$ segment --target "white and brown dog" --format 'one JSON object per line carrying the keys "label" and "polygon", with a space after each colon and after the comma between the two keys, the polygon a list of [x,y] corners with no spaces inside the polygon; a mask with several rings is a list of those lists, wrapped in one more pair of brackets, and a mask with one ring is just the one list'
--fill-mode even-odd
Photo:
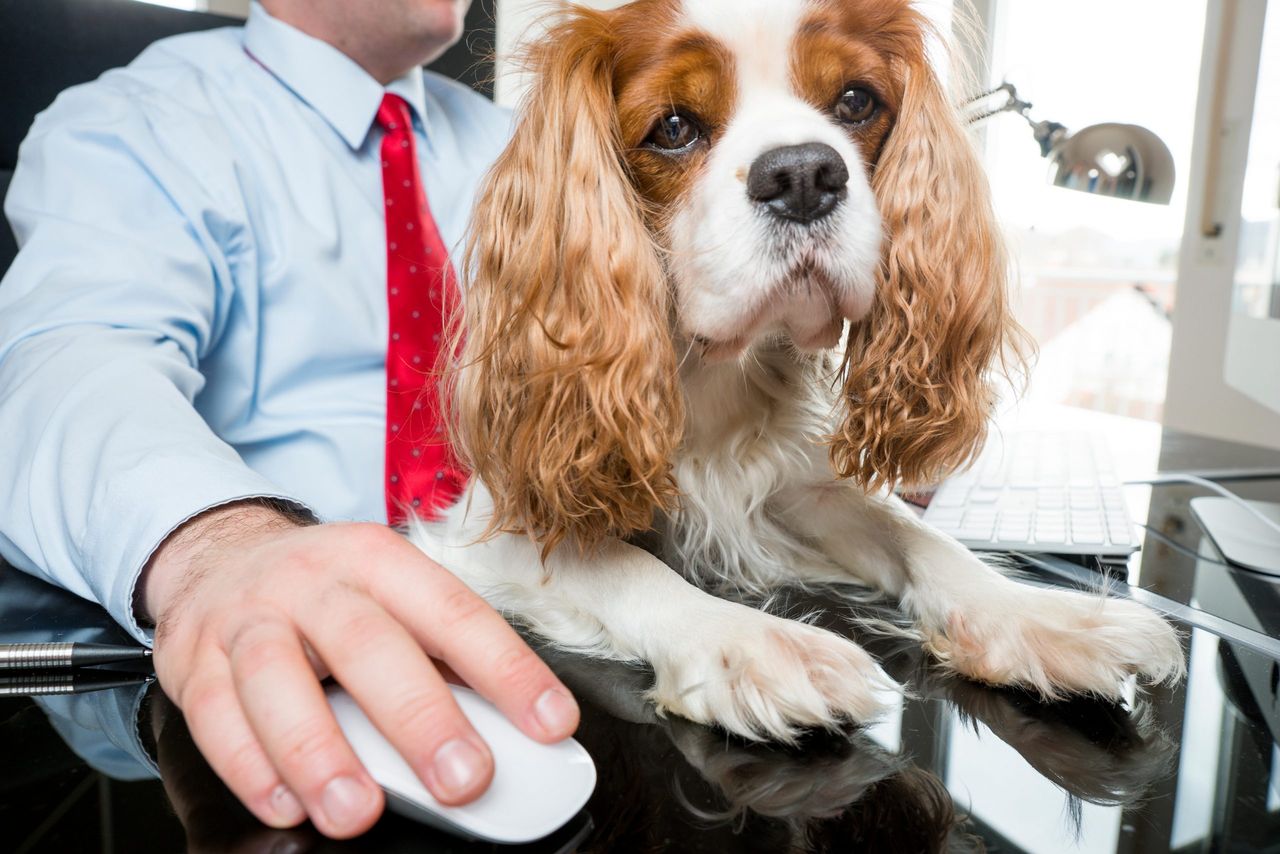
{"label": "white and brown dog", "polygon": [[[451,398],[458,445],[478,478],[469,495],[440,520],[415,524],[413,541],[487,598],[559,646],[652,665],[657,679],[650,696],[660,709],[756,738],[792,739],[799,728],[872,718],[883,676],[862,648],[836,634],[716,597],[727,588],[755,592],[796,583],[857,583],[897,597],[929,650],[957,672],[988,683],[1023,686],[1049,698],[1079,691],[1116,698],[1130,675],[1164,681],[1184,672],[1176,633],[1160,617],[1130,602],[1027,586],[1008,579],[914,516],[886,487],[932,482],[969,460],[984,438],[995,395],[991,381],[1020,335],[1006,303],[1006,261],[981,166],[928,58],[929,24],[907,0],[637,0],[610,13],[568,8],[530,55],[537,78],[513,137],[482,189],[463,273],[465,335]],[[658,557],[627,542],[642,534],[656,535]]]}

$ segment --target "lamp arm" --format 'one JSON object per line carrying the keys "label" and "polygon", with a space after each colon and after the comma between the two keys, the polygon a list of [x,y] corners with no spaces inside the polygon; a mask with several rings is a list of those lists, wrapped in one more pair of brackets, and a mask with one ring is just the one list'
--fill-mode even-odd
{"label": "lamp arm", "polygon": [[970,115],[967,120],[970,125],[977,124],[1002,113],[1015,113],[1024,119],[1031,127],[1036,140],[1040,146],[1042,156],[1048,157],[1051,151],[1067,133],[1066,127],[1059,123],[1050,121],[1038,121],[1032,118],[1030,114],[1033,104],[1020,98],[1014,85],[1005,80],[1001,85],[968,99],[963,106],[972,109],[998,95],[1003,95],[1003,102]]}
{"label": "lamp arm", "polygon": [[1003,102],[974,114],[970,115],[968,119],[968,124],[977,124],[1003,112],[1014,112],[1026,117],[1033,105],[1019,98],[1016,88],[1012,83],[1005,81],[999,86],[970,98],[962,106],[967,109],[975,108],[997,95],[1004,95]]}

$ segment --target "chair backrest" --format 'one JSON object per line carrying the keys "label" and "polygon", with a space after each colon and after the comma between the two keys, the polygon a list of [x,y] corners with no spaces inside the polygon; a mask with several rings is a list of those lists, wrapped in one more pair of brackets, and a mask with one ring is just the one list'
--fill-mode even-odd
{"label": "chair backrest", "polygon": [[[0,214],[0,275],[4,275],[4,271],[9,269],[9,265],[13,263],[14,257],[18,255],[18,243],[14,242],[12,230],[9,230],[9,223],[5,222],[4,216]],[[13,169],[0,169],[0,209],[4,208],[4,198],[9,192],[9,183],[13,178]]]}
{"label": "chair backrest", "polygon": [[[38,113],[46,108],[63,89],[94,79],[107,70],[127,64],[150,43],[166,36],[240,23],[237,19],[120,0],[0,0],[0,202],[4,198],[17,158],[18,148]],[[467,16],[467,36],[430,67],[491,95],[492,64],[484,33],[492,31],[492,15],[487,2],[474,2]],[[13,236],[4,218],[0,215],[0,277],[6,271],[16,252]],[[472,51],[483,53],[485,58],[476,61]]]}
{"label": "chair backrest", "polygon": [[[16,256],[17,246],[13,234],[3,216],[0,214],[0,277],[6,271]],[[2,208],[13,173],[9,168],[0,168],[0,210]]]}
{"label": "chair backrest", "polygon": [[[171,35],[237,23],[234,19],[120,0],[3,0],[0,4],[0,120],[0,204],[6,195],[21,143],[37,114],[46,108],[63,89],[94,79],[109,69],[127,64],[151,42]],[[0,215],[0,277],[7,270],[18,250],[8,223]]]}

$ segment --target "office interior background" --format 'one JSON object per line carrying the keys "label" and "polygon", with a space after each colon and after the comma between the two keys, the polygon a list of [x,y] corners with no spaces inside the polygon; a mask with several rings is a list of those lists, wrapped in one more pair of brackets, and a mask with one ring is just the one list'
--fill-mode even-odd
{"label": "office interior background", "polygon": [[[921,3],[947,31],[959,5],[976,18],[979,44],[968,49],[979,79],[994,85],[1008,79],[1035,108],[1034,114],[1076,128],[1106,121],[1139,124],[1161,137],[1173,156],[1177,180],[1170,205],[1146,204],[1079,193],[1053,186],[1045,179],[1047,164],[1023,122],[1013,115],[995,116],[978,128],[999,215],[1006,227],[1017,269],[1019,317],[1041,349],[1023,402],[1068,405],[1151,421],[1206,435],[1280,448],[1280,391],[1280,376],[1241,363],[1231,370],[1232,340],[1250,319],[1275,321],[1257,349],[1235,354],[1236,362],[1260,363],[1280,347],[1280,261],[1280,12],[1265,16],[1265,0],[1225,4],[1208,0],[1076,0],[1067,16],[1056,2],[998,0],[925,0]],[[535,38],[547,5],[537,0],[475,0],[467,46],[478,56],[495,56],[494,95],[500,103],[514,105],[527,81],[509,60],[523,38]],[[244,17],[250,0],[121,0]],[[1247,65],[1257,48],[1223,32],[1227,7],[1237,16],[1264,21],[1260,62]],[[1221,151],[1214,171],[1193,162],[1193,150],[1212,146]],[[587,0],[586,5],[612,8],[622,0]],[[1216,223],[1221,233],[1207,238],[1201,222]]]}

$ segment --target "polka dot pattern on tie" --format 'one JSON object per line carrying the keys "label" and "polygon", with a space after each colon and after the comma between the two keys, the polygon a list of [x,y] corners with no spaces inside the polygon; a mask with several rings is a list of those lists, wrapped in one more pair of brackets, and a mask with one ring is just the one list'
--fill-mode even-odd
{"label": "polka dot pattern on tie", "polygon": [[387,361],[387,422],[385,480],[388,521],[396,525],[409,513],[431,518],[457,500],[469,478],[451,453],[440,415],[438,378],[434,369],[443,343],[444,321],[457,305],[458,291],[454,273],[421,185],[414,146],[412,117],[408,104],[398,96],[387,94],[378,110],[377,122],[383,131],[381,148],[386,219],[389,334]]}

